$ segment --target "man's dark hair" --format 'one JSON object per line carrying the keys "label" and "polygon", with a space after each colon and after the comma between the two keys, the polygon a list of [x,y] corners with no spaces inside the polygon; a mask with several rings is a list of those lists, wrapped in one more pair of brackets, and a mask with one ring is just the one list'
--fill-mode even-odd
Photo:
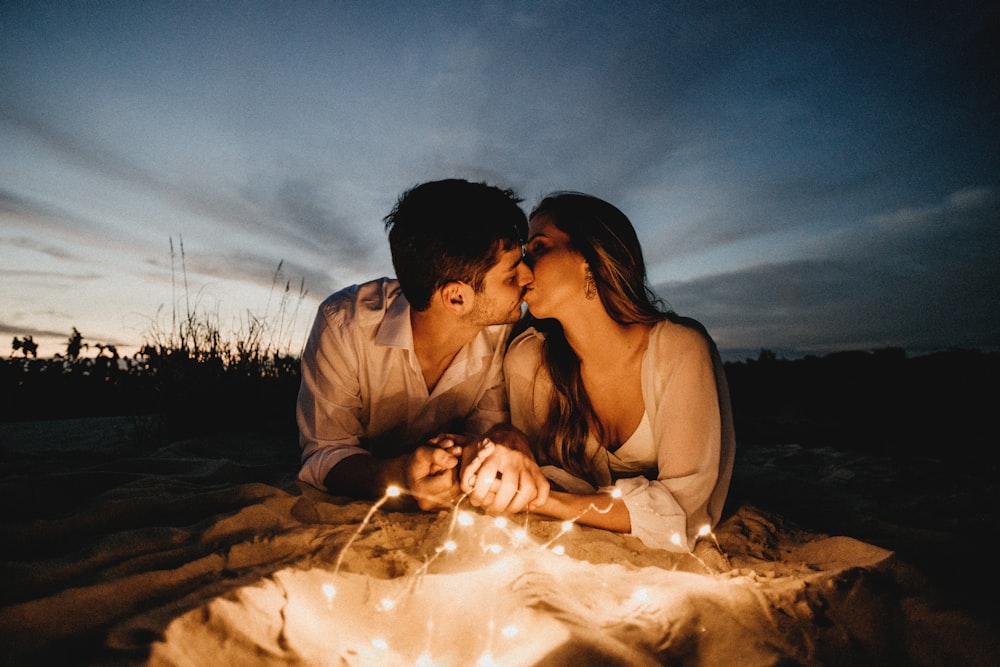
{"label": "man's dark hair", "polygon": [[389,239],[393,265],[402,290],[411,307],[418,311],[428,309],[434,291],[452,281],[466,282],[477,292],[482,291],[485,274],[495,265],[498,251],[513,249],[523,244],[527,235],[527,217],[519,205],[520,200],[512,190],[458,179],[448,179],[420,184],[404,192],[384,220]]}

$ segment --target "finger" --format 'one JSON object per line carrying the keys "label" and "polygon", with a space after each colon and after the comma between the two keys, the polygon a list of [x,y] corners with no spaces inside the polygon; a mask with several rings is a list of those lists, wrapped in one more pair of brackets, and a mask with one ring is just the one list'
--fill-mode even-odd
{"label": "finger", "polygon": [[490,490],[492,486],[502,475],[495,462],[491,460],[486,460],[477,475],[475,480],[473,493],[483,498]]}
{"label": "finger", "polygon": [[428,474],[432,467],[432,458],[430,454],[431,449],[429,447],[419,446],[407,456],[404,465],[404,469],[410,486],[412,486],[412,481],[420,478]]}
{"label": "finger", "polygon": [[428,445],[435,447],[448,448],[454,446],[455,442],[455,438],[450,434],[440,434],[428,440]]}
{"label": "finger", "polygon": [[484,461],[478,457],[475,457],[467,463],[462,470],[460,483],[462,488],[463,493],[470,494],[472,492],[478,476],[478,473]]}
{"label": "finger", "polygon": [[506,513],[512,514],[516,514],[525,510],[534,497],[531,493],[527,492],[523,489],[518,489],[511,500],[506,509]]}
{"label": "finger", "polygon": [[498,472],[496,468],[496,464],[491,460],[487,460],[483,465],[476,477],[475,482],[469,497],[473,505],[481,507],[488,503],[487,497],[491,492],[491,487],[497,480]]}
{"label": "finger", "polygon": [[447,450],[443,449],[432,449],[432,469],[437,468],[437,472],[444,470],[449,470],[455,467],[458,463],[458,458],[453,454]]}
{"label": "finger", "polygon": [[526,509],[529,511],[534,511],[540,509],[547,503],[550,496],[550,485],[547,483],[542,486],[538,487],[534,499],[528,502]]}
{"label": "finger", "polygon": [[413,494],[420,509],[426,511],[440,509],[448,506],[453,499],[458,496],[458,486],[446,476],[427,478],[418,486],[418,490]]}
{"label": "finger", "polygon": [[539,507],[547,502],[550,494],[550,481],[538,470],[532,477],[535,491],[534,492],[535,496],[534,500],[530,501],[529,509],[533,509]]}
{"label": "finger", "polygon": [[487,438],[484,439],[478,443],[476,457],[478,458],[485,459],[492,455],[495,450],[496,446],[494,442]]}
{"label": "finger", "polygon": [[490,486],[489,489],[480,506],[487,513],[491,515],[496,515],[500,513],[495,510],[496,500],[497,493],[501,487],[501,480],[495,479]]}
{"label": "finger", "polygon": [[472,494],[474,488],[479,474],[485,461],[493,451],[493,444],[487,439],[480,444],[479,449],[476,455],[464,468],[462,474],[461,486],[464,493]]}
{"label": "finger", "polygon": [[518,480],[516,475],[509,475],[511,476],[499,480],[499,486],[495,492],[495,496],[491,504],[485,508],[489,514],[502,514],[511,510],[510,506],[512,501],[516,498],[518,490]]}
{"label": "finger", "polygon": [[507,513],[515,514],[524,510],[530,502],[534,500],[536,496],[536,490],[530,475],[522,475],[515,491],[506,508]]}

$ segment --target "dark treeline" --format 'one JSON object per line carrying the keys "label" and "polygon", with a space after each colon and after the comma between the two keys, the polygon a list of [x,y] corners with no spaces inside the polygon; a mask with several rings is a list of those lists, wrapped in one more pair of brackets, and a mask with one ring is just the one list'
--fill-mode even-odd
{"label": "dark treeline", "polygon": [[[1000,354],[961,350],[911,357],[898,349],[838,353],[793,360],[782,359],[765,350],[755,359],[726,363],[739,441],[742,445],[796,443],[806,447],[825,446],[898,456],[958,457],[975,452],[994,460],[991,417],[998,402],[996,378],[1000,376]],[[300,378],[298,357],[278,354],[248,358],[195,355],[179,350],[147,348],[133,358],[121,359],[105,350],[98,357],[13,358],[0,360],[0,386],[3,392],[0,420],[13,421],[120,415],[163,414],[173,435],[223,430],[274,430],[295,433],[294,406]]]}
{"label": "dark treeline", "polygon": [[892,348],[879,350],[843,352],[794,360],[780,359],[764,350],[757,359],[726,364],[736,422],[738,442],[749,444],[797,443],[806,446],[829,446],[895,456],[923,456],[954,459],[975,453],[983,462],[995,461],[996,436],[992,423],[998,400],[997,379],[1000,375],[1000,354],[963,349],[910,357],[901,349]]}

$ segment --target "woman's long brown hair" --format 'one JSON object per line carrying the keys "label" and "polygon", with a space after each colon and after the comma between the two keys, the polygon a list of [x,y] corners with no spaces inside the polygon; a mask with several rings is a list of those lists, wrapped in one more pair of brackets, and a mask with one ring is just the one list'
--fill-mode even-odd
{"label": "woman's long brown hair", "polygon": [[[613,320],[622,324],[652,324],[674,316],[649,288],[641,246],[632,224],[621,211],[611,204],[593,196],[572,192],[560,192],[545,197],[528,217],[547,216],[558,229],[568,235],[571,247],[582,255],[589,264],[600,300]],[[542,462],[560,465],[573,474],[595,483],[593,464],[584,454],[588,435],[592,430],[600,443],[605,443],[606,435],[594,411],[582,381],[579,359],[567,341],[560,323],[554,319],[531,319],[525,323],[533,326],[545,335],[542,358],[554,385],[547,418],[541,429],[538,453]]]}

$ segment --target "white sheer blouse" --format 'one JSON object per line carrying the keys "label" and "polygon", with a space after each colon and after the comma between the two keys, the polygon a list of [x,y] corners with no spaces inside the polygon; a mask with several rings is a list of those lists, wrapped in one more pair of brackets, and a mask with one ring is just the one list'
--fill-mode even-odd
{"label": "white sheer blouse", "polygon": [[[598,490],[558,466],[543,466],[543,471],[555,484],[572,493],[619,490],[630,515],[631,533],[650,546],[675,551],[690,551],[704,526],[713,528],[720,520],[731,477],[735,451],[735,439],[727,385],[719,352],[703,327],[693,320],[676,320],[655,324],[641,364],[641,382],[645,414],[637,430],[613,453],[590,436],[585,451],[597,461]],[[543,335],[531,327],[512,342],[503,363],[513,424],[524,431],[535,447],[548,411],[552,385],[547,371],[542,365]]]}

